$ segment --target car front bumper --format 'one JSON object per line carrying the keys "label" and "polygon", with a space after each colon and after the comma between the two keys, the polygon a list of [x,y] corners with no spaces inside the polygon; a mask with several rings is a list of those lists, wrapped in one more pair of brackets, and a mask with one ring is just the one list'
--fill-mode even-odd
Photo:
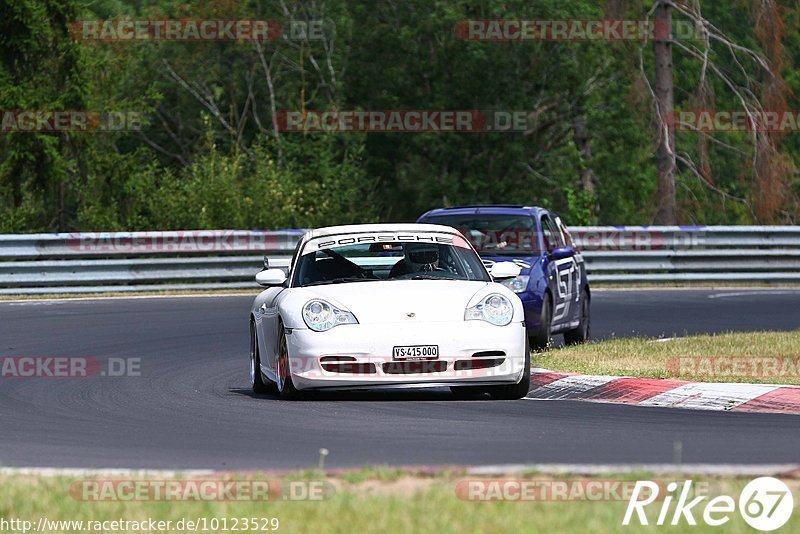
{"label": "car front bumper", "polygon": [[[326,332],[317,332],[306,329],[293,329],[287,336],[288,349],[293,383],[299,390],[324,388],[353,389],[380,387],[468,385],[516,384],[521,379],[525,364],[526,336],[524,323],[518,322],[500,327],[481,321],[460,321],[456,322],[428,322],[415,324],[401,323],[340,325]],[[436,360],[393,361],[393,346],[438,345],[439,356]]]}

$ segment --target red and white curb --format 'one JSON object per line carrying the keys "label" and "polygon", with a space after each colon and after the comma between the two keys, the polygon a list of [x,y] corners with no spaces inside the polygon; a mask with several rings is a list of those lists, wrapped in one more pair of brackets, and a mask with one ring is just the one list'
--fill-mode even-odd
{"label": "red and white curb", "polygon": [[571,400],[701,410],[778,413],[800,415],[800,387],[736,383],[699,383],[668,379],[657,379],[583,375],[534,370],[531,377],[531,390],[526,397],[527,400]]}

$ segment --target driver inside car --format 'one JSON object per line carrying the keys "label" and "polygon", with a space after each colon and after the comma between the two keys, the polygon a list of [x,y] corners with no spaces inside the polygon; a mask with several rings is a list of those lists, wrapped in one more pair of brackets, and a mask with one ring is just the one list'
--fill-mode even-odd
{"label": "driver inside car", "polygon": [[390,273],[390,277],[394,277],[423,272],[430,272],[436,270],[440,270],[439,263],[439,247],[433,244],[421,243],[408,243],[404,245],[404,257],[393,266]]}

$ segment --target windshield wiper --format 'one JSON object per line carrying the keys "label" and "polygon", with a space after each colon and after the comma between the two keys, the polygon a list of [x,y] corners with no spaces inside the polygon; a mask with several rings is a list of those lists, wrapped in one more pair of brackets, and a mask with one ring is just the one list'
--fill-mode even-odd
{"label": "windshield wiper", "polygon": [[341,277],[328,280],[322,280],[305,284],[301,287],[306,287],[310,286],[334,284],[356,282],[377,281],[380,279],[373,278],[351,277]]}
{"label": "windshield wiper", "polygon": [[460,280],[460,278],[447,277],[423,274],[419,274],[407,279],[414,280]]}

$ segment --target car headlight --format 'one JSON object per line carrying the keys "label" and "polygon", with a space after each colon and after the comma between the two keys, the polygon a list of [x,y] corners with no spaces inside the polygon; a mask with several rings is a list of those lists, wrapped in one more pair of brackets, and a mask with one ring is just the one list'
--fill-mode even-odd
{"label": "car headlight", "polygon": [[504,326],[509,324],[513,317],[513,308],[512,304],[507,298],[502,295],[494,293],[489,295],[476,305],[465,310],[465,320],[482,320],[498,326]]}
{"label": "car headlight", "polygon": [[529,283],[530,277],[529,275],[521,275],[509,280],[499,282],[503,285],[516,293],[524,293],[527,289]]}
{"label": "car headlight", "polygon": [[303,319],[307,326],[312,330],[320,332],[326,331],[336,326],[344,324],[358,324],[357,320],[351,312],[337,308],[331,304],[321,299],[312,299],[303,306]]}

